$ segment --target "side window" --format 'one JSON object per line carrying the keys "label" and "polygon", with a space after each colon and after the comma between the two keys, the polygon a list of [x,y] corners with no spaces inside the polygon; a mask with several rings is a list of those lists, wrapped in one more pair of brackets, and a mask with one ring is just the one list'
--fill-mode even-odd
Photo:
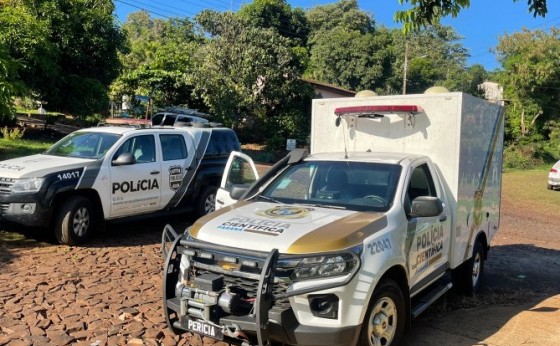
{"label": "side window", "polygon": [[113,160],[123,153],[130,153],[134,155],[138,163],[155,162],[155,144],[153,135],[142,135],[140,136],[133,137],[124,142],[114,155]]}
{"label": "side window", "polygon": [[164,161],[184,159],[187,157],[187,151],[185,142],[183,136],[178,134],[167,134],[163,135],[160,135],[160,139],[163,155],[163,159]]}
{"label": "side window", "polygon": [[241,158],[235,157],[234,161],[232,162],[225,186],[225,189],[230,192],[233,186],[247,186],[254,182],[256,178],[252,169],[249,163]]}
{"label": "side window", "polygon": [[175,122],[176,116],[176,115],[171,114],[167,114],[163,120],[163,123],[160,125],[167,126],[173,126]]}
{"label": "side window", "polygon": [[407,193],[410,200],[411,201],[420,196],[430,196],[437,197],[432,177],[429,169],[427,164],[422,164],[414,169],[411,176]]}
{"label": "side window", "polygon": [[164,117],[164,114],[162,113],[156,113],[152,118],[152,125],[160,125]]}

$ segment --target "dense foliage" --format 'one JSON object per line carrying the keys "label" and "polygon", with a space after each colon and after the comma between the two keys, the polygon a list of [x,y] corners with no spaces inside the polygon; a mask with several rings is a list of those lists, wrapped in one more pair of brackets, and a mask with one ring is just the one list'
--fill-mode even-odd
{"label": "dense foliage", "polygon": [[159,106],[183,104],[192,108],[204,108],[200,100],[192,96],[193,85],[188,80],[193,67],[193,58],[197,49],[203,43],[203,38],[195,33],[193,23],[186,19],[159,19],[151,18],[148,12],[142,11],[131,14],[122,27],[128,38],[128,50],[119,56],[123,67],[121,74],[114,82],[111,87],[111,97],[114,102],[119,103],[124,95],[140,95],[151,98],[154,105]]}
{"label": "dense foliage", "polygon": [[[154,18],[146,11],[133,12],[120,27],[115,23],[113,0],[5,0],[0,2],[0,119],[13,115],[13,96],[31,96],[34,100],[47,102],[47,109],[84,115],[108,110],[109,98],[117,105],[125,96],[132,100],[139,95],[149,99],[154,107],[182,105],[211,113],[215,120],[238,129],[244,140],[266,142],[272,148],[282,147],[286,138],[295,138],[304,144],[309,134],[310,99],[314,96],[309,80],[358,91],[368,89],[383,95],[421,92],[434,85],[445,86],[448,90],[480,95],[479,84],[490,79],[501,83],[509,103],[506,131],[507,143],[546,143],[532,146],[537,157],[544,150],[552,156],[560,156],[560,120],[558,116],[560,63],[557,57],[560,50],[559,30],[553,29],[550,33],[526,30],[501,38],[495,50],[503,69],[489,73],[482,65],[467,66],[469,54],[462,44],[461,38],[452,27],[437,24],[442,16],[458,14],[470,1],[399,0],[412,6],[410,10],[397,12],[396,18],[404,23],[404,31],[376,25],[373,15],[360,9],[357,0],[345,0],[304,10],[290,6],[286,0],[257,0],[244,4],[237,13],[204,11],[193,18]],[[529,0],[529,10],[535,15],[546,15],[546,0]]]}
{"label": "dense foliage", "polygon": [[125,39],[113,16],[114,6],[112,0],[5,0],[0,5],[0,45],[5,46],[10,60],[16,63],[16,72],[25,89],[19,90],[20,95],[31,95],[36,99],[48,104],[49,108],[80,115],[84,115],[107,110],[107,87],[119,73],[120,65],[116,52],[122,48]]}
{"label": "dense foliage", "polygon": [[504,96],[509,102],[508,120],[506,124],[506,139],[512,143],[524,144],[534,142],[543,142],[543,146],[533,146],[536,156],[547,156],[560,157],[560,59],[560,30],[555,28],[547,32],[540,30],[533,31],[525,29],[519,32],[501,37],[497,48],[498,58],[504,69],[498,74],[498,80],[504,87]]}

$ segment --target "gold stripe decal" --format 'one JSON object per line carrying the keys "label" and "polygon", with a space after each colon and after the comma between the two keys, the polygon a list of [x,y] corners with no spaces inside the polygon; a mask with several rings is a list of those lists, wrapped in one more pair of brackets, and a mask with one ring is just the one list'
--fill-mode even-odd
{"label": "gold stripe decal", "polygon": [[189,231],[189,233],[192,237],[196,239],[200,230],[202,226],[214,219],[221,216],[226,213],[234,209],[241,207],[250,203],[250,201],[240,201],[234,204],[220,209],[204,216],[198,219],[193,225]]}
{"label": "gold stripe decal", "polygon": [[295,241],[287,250],[287,253],[294,254],[314,253],[340,250],[362,244],[364,239],[381,230],[387,227],[388,221],[384,213],[373,213],[357,212],[326,225],[318,228]]}

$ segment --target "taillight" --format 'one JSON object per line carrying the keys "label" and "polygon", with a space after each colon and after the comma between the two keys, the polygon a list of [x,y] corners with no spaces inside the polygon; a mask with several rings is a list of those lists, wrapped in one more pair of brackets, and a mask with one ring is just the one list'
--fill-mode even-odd
{"label": "taillight", "polygon": [[554,168],[553,167],[550,171],[550,173],[558,173],[558,170]]}

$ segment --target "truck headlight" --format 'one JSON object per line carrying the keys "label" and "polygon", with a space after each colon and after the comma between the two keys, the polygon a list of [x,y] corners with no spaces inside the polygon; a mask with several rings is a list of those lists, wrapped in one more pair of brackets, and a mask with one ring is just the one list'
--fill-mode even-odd
{"label": "truck headlight", "polygon": [[35,192],[39,191],[42,185],[44,179],[42,178],[28,178],[26,179],[19,179],[15,181],[11,188],[12,193],[26,193]]}
{"label": "truck headlight", "polygon": [[342,276],[351,273],[360,263],[358,255],[355,251],[348,251],[339,253],[322,255],[318,256],[303,258],[292,271],[291,280],[296,281],[329,277]]}

